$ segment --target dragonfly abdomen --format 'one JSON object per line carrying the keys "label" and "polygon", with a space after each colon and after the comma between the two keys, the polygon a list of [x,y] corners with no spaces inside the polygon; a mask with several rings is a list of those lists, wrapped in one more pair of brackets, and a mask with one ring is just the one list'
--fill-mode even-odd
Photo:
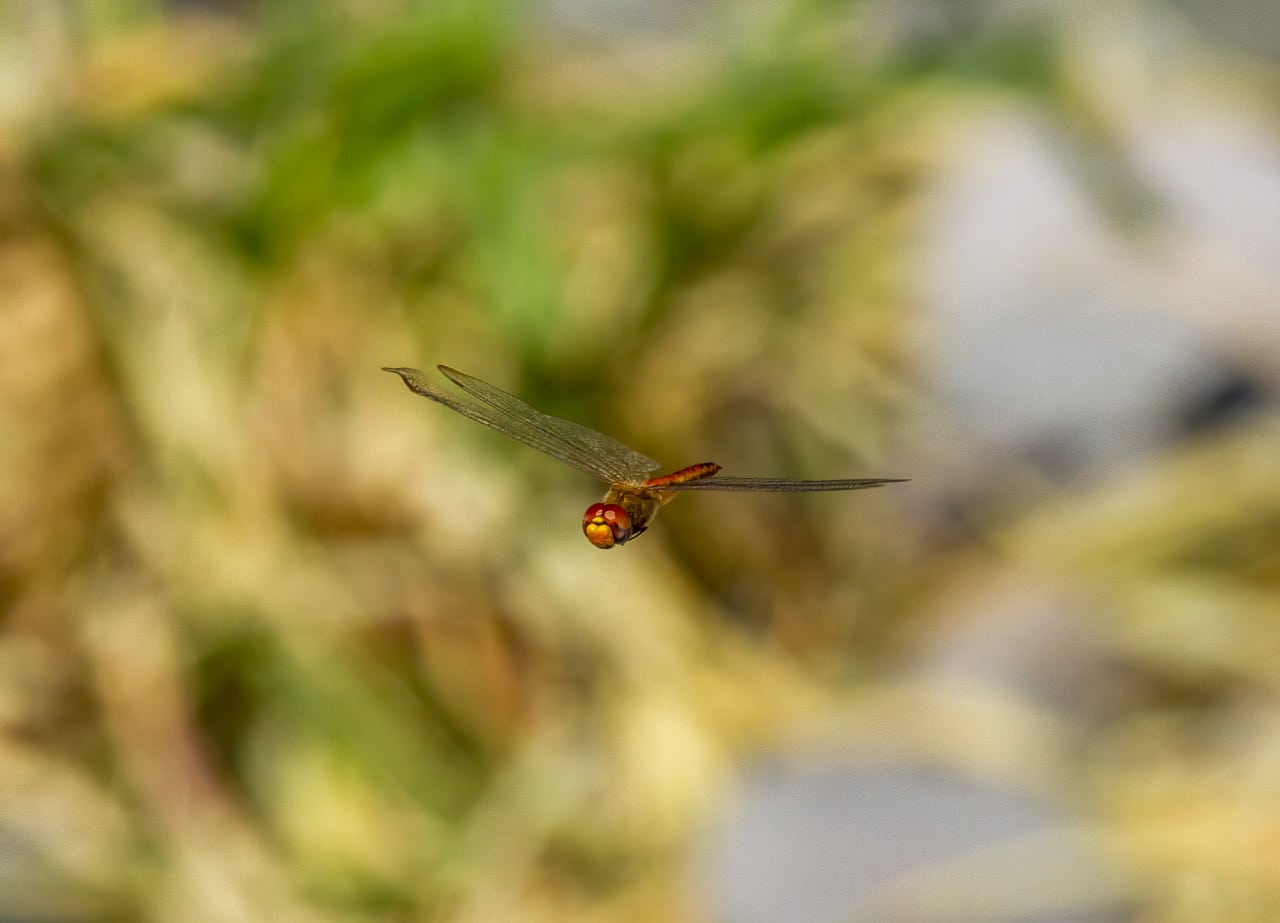
{"label": "dragonfly abdomen", "polygon": [[721,470],[721,465],[711,462],[692,465],[669,474],[646,480],[642,486],[648,489],[658,489],[674,484],[681,484],[711,477]]}

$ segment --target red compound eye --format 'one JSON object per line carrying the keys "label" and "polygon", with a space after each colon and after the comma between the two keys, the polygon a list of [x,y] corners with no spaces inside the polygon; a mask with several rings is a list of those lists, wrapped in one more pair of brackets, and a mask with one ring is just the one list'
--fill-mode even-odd
{"label": "red compound eye", "polygon": [[632,528],[629,514],[620,506],[615,504],[595,503],[585,511],[583,522],[583,531],[590,542],[597,547],[606,549],[625,542],[630,536]]}

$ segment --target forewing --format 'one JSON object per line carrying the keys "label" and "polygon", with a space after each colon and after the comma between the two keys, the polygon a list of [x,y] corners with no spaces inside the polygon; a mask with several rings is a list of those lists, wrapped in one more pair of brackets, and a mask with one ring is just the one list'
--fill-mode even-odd
{"label": "forewing", "polygon": [[816,492],[866,489],[909,480],[896,478],[818,480],[804,480],[749,477],[724,477],[714,476],[704,479],[662,486],[662,490],[675,490],[785,492]]}
{"label": "forewing", "polygon": [[452,410],[534,448],[606,483],[641,481],[659,467],[658,463],[612,438],[575,423],[542,413],[518,398],[481,380],[444,366],[439,366],[440,371],[471,398],[455,395],[437,386],[420,370],[409,368],[383,368],[400,376],[411,390]]}

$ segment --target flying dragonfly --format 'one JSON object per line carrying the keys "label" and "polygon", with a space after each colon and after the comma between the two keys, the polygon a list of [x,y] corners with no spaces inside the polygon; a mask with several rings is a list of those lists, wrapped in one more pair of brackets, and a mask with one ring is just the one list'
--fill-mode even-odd
{"label": "flying dragonfly", "polygon": [[432,382],[423,371],[411,368],[382,368],[401,377],[410,390],[542,452],[610,485],[602,501],[591,505],[584,514],[582,529],[589,542],[605,550],[625,544],[645,531],[659,510],[681,491],[710,491],[814,492],[864,489],[909,480],[900,478],[814,480],[756,477],[718,477],[721,466],[712,462],[698,463],[655,478],[649,475],[660,467],[658,462],[608,436],[571,421],[544,414],[510,393],[442,364],[437,369],[464,393],[455,395]]}

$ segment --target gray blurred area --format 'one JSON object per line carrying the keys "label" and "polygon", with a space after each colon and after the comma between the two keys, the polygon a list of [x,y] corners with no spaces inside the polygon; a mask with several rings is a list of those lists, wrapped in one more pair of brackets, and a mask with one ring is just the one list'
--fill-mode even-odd
{"label": "gray blurred area", "polygon": [[[1152,8],[1150,18],[1102,15],[1081,29],[1105,69],[1109,52],[1134,57],[1113,101],[1097,86],[1108,121],[1104,134],[1086,137],[1079,122],[1027,106],[998,107],[971,122],[938,178],[921,244],[921,305],[929,385],[943,411],[924,438],[939,464],[918,488],[968,524],[1035,502],[1050,484],[1093,483],[1134,476],[1153,455],[1274,417],[1280,385],[1280,136],[1263,110],[1234,110],[1183,96],[1171,78],[1189,49],[1184,37],[1165,45],[1169,23]],[[900,750],[931,750],[899,726],[873,734],[869,750],[757,762],[735,789],[701,869],[701,896],[721,923],[834,923],[838,921],[1118,921],[1142,919],[1132,887],[1070,804],[1018,783],[1079,772],[1092,729],[1115,722],[1140,694],[1097,629],[1113,608],[1090,588],[1046,585],[997,564],[966,581],[965,602],[939,605],[937,635],[904,666],[906,680],[924,697],[1006,695],[1067,728],[1075,743],[1036,770],[1034,758],[1003,782],[930,757],[901,759]],[[1034,4],[872,4],[862,12],[902,42],[958,28],[998,28],[1006,12],[1023,22]],[[1221,5],[1186,4],[1184,21],[1224,46],[1280,55],[1280,14],[1274,4],[1240,2]],[[1070,4],[1040,4],[1039,15],[1072,27]],[[1016,735],[997,739],[1011,753],[1021,749]],[[1106,81],[1083,62],[1081,79]]]}
{"label": "gray blurred area", "polygon": [[726,823],[724,843],[712,844],[714,859],[703,873],[715,898],[710,918],[745,923],[835,923],[839,921],[938,921],[1017,921],[1021,923],[1118,923],[1135,918],[1110,866],[1098,856],[1095,843],[1052,803],[1017,791],[921,768],[846,763],[760,767],[747,778],[740,794],[744,806]]}

